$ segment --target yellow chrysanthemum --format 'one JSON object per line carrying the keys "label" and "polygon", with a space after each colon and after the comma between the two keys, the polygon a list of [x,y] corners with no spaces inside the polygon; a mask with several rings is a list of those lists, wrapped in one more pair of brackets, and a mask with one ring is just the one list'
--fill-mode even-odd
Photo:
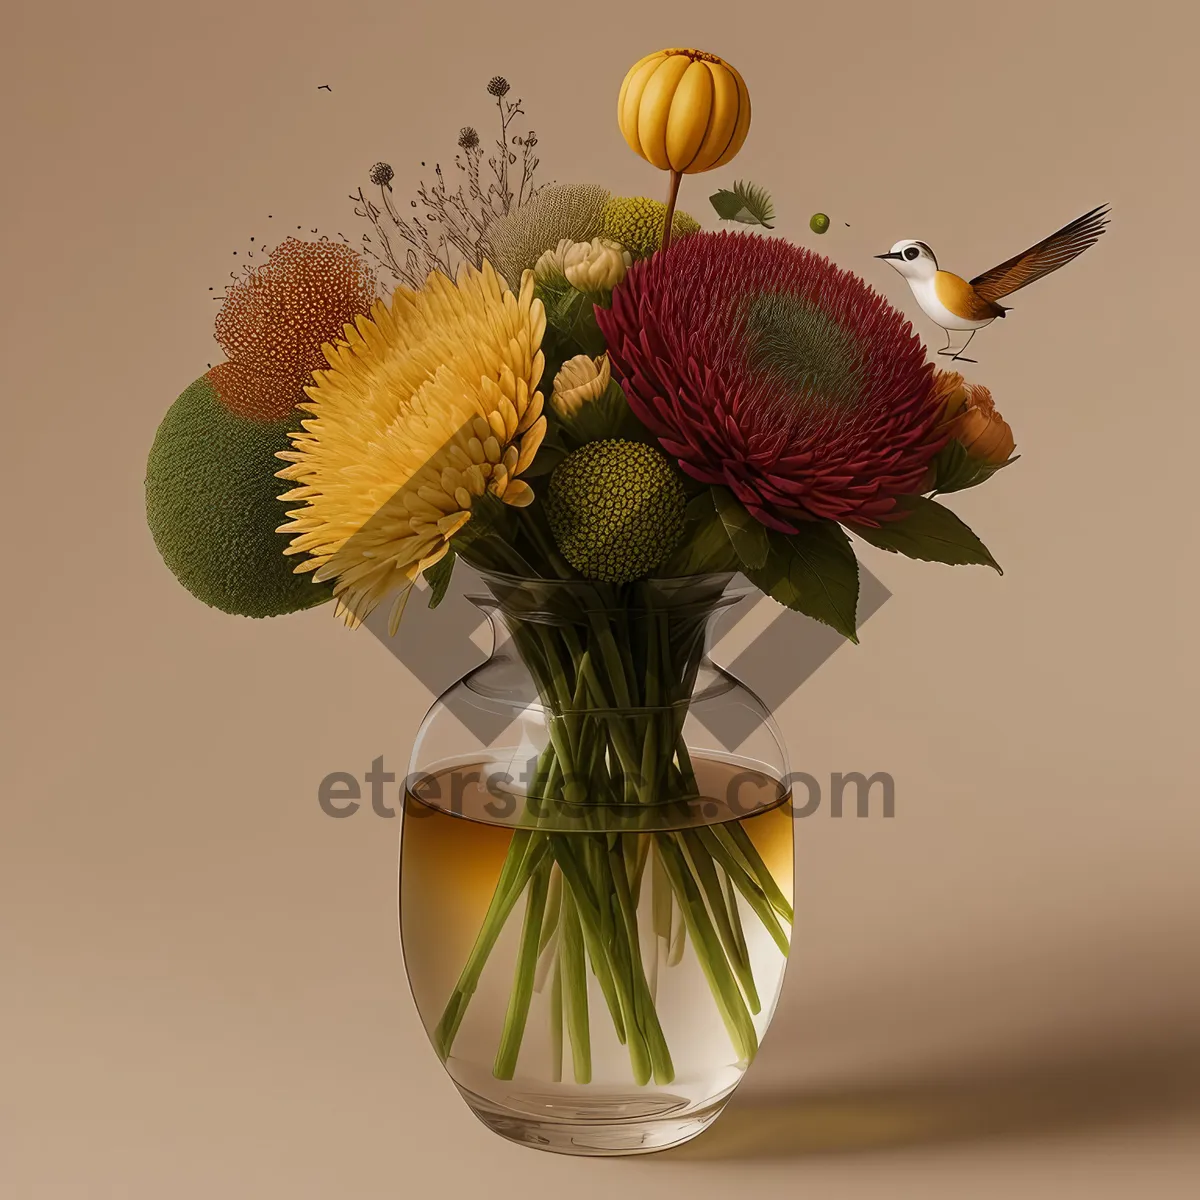
{"label": "yellow chrysanthemum", "polygon": [[394,634],[408,593],[419,574],[446,554],[449,539],[469,520],[472,500],[488,491],[510,505],[528,505],[534,493],[518,476],[532,461],[546,429],[542,393],[537,390],[545,362],[540,348],[546,322],[543,306],[535,297],[532,273],[526,273],[516,295],[486,262],[481,271],[464,265],[455,282],[434,272],[418,292],[402,288],[345,329],[346,341],[322,347],[331,369],[314,372],[315,385],[305,389],[311,401],[300,406],[312,414],[292,436],[293,448],[277,456],[292,463],[277,475],[299,484],[280,499],[305,503],[278,532],[295,534],[285,553],[309,556],[295,570],[314,572],[315,581],[333,580],[339,613],[356,626],[388,595],[396,596],[389,623]]}

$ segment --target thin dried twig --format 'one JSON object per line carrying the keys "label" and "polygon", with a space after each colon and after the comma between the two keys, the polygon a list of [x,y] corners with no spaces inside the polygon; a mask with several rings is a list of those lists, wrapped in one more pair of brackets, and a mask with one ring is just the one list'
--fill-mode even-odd
{"label": "thin dried twig", "polygon": [[391,183],[393,175],[391,167],[380,162],[372,171],[372,184],[379,192],[378,202],[361,187],[349,197],[355,204],[355,215],[371,225],[371,232],[362,234],[361,251],[398,283],[418,289],[432,270],[452,277],[464,261],[480,268],[483,260],[482,243],[491,221],[532,200],[541,189],[532,181],[540,161],[535,152],[537,137],[532,129],[523,135],[511,132],[515,120],[524,114],[520,99],[508,100],[509,83],[498,75],[489,82],[487,91],[495,98],[500,126],[494,153],[487,157],[488,173],[483,170],[485,152],[475,128],[463,127],[458,138],[459,151],[454,158],[455,175],[448,181],[440,163],[435,164],[433,183],[421,182],[409,206],[414,211],[403,217],[395,206]]}

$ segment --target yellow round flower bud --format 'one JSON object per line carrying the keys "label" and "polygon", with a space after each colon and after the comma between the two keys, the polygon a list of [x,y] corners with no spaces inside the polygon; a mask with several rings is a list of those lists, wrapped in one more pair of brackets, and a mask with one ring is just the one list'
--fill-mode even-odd
{"label": "yellow round flower bud", "polygon": [[585,355],[575,356],[564,363],[555,378],[551,398],[551,406],[558,415],[565,418],[574,415],[586,404],[599,399],[607,391],[611,377],[611,370],[607,353],[595,359]]}
{"label": "yellow round flower bud", "polygon": [[564,250],[562,264],[563,273],[571,286],[582,292],[595,293],[612,291],[622,280],[632,260],[631,255],[614,242],[596,237],[589,242],[572,243]]}
{"label": "yellow round flower bud", "polygon": [[678,174],[700,173],[725,165],[741,150],[749,128],[751,116],[750,96],[741,75],[721,58],[701,50],[672,48],[659,51],[636,62],[626,76],[618,99],[618,124],[630,148],[654,166]]}

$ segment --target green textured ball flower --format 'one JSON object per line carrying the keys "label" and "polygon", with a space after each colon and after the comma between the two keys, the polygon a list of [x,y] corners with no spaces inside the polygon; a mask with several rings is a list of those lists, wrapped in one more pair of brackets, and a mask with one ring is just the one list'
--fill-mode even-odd
{"label": "green textured ball flower", "polygon": [[557,545],[568,562],[586,578],[620,585],[643,577],[660,565],[678,544],[683,533],[686,498],[681,481],[667,458],[652,446],[622,439],[590,442],[564,459],[551,476],[547,498],[547,513]]}
{"label": "green textured ball flower", "polygon": [[284,555],[288,540],[275,531],[287,518],[288,504],[278,500],[277,451],[290,448],[289,431],[297,429],[303,414],[299,409],[280,421],[254,421],[229,410],[209,377],[203,375],[170,406],[156,434],[147,462],[145,492],[148,525],[164,562],[186,589],[205,603],[227,613],[260,618],[302,610],[332,599],[331,584],[314,584],[310,575],[294,574],[294,562]]}
{"label": "green textured ball flower", "polygon": [[[604,208],[602,236],[617,242],[636,259],[645,258],[660,248],[666,207],[662,202],[644,197],[621,197],[611,199]],[[672,239],[676,241],[700,230],[700,224],[686,212],[676,211],[672,224]]]}

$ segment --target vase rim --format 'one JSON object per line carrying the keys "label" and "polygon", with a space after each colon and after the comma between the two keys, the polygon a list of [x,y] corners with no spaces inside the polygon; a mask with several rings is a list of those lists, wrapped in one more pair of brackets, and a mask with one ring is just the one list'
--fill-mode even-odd
{"label": "vase rim", "polygon": [[[687,587],[709,586],[714,588],[719,584],[724,591],[739,577],[736,571],[707,572],[681,576],[646,577],[620,585],[583,578],[559,578],[521,575],[478,567],[473,568],[484,581],[494,581],[515,586],[534,587],[561,592],[584,589],[616,593],[623,589],[647,588],[653,592],[681,591]],[[735,590],[748,592],[753,586],[746,582]]]}
{"label": "vase rim", "polygon": [[[540,623],[575,622],[582,614],[619,615],[626,617],[708,615],[737,604],[755,591],[749,583],[736,584],[737,572],[713,572],[693,575],[643,579],[624,586],[583,579],[558,579],[519,575],[475,568],[489,594],[467,593],[465,598],[483,610],[497,610],[507,616]],[[571,602],[568,608],[563,607],[564,600]]]}

